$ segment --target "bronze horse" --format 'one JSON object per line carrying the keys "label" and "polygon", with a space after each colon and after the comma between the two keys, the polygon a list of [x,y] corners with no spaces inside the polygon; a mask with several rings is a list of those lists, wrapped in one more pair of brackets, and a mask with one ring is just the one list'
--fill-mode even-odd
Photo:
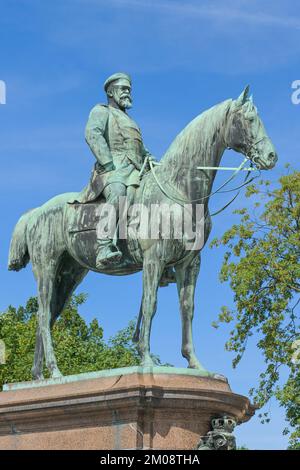
{"label": "bronze horse", "polygon": [[[194,119],[176,138],[154,171],[146,174],[135,194],[134,203],[142,202],[147,206],[156,203],[170,204],[176,201],[192,201],[192,207],[198,202],[204,204],[204,240],[201,248],[194,250],[187,248],[186,239],[160,239],[147,240],[132,238],[121,240],[124,259],[116,266],[109,266],[98,272],[113,275],[124,275],[143,270],[143,291],[141,307],[141,332],[137,328],[138,346],[143,367],[153,365],[149,346],[152,319],[156,311],[157,292],[165,268],[174,267],[179,296],[182,322],[182,355],[187,359],[189,367],[204,370],[195,353],[192,335],[192,323],[194,312],[194,293],[200,266],[200,252],[211,231],[211,219],[208,207],[216,170],[199,170],[198,166],[219,167],[222,155],[228,147],[246,156],[260,169],[271,169],[277,161],[277,155],[254,105],[248,94],[248,86],[236,100],[229,99],[211,108]],[[75,199],[79,193],[67,193],[55,197],[41,206],[24,214],[15,227],[10,247],[9,269],[18,271],[27,265],[30,259],[38,287],[38,322],[34,360],[32,371],[34,380],[42,378],[44,357],[51,377],[61,377],[52,344],[51,328],[72,294],[89,270],[95,271],[97,215],[100,201],[90,204],[69,204],[70,199]]]}

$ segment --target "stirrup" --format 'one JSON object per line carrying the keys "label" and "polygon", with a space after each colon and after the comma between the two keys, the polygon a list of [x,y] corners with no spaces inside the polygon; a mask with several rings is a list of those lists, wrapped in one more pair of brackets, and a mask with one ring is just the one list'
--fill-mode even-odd
{"label": "stirrup", "polygon": [[109,245],[109,246],[101,248],[100,249],[96,259],[96,267],[99,268],[112,264],[114,264],[120,261],[122,257],[122,252],[118,250],[117,251],[113,251],[112,249],[112,245]]}

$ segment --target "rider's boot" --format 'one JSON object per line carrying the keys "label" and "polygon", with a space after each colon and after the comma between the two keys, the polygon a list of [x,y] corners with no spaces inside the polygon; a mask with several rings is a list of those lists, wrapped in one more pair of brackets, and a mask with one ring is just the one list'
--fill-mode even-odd
{"label": "rider's boot", "polygon": [[[104,239],[98,239],[98,249],[96,261],[96,268],[101,269],[105,266],[114,264],[119,262],[122,256],[122,252],[118,249],[111,238]],[[117,236],[118,232],[118,223],[119,219],[122,214],[120,214],[119,201],[119,196],[126,196],[126,186],[121,183],[111,183],[104,189],[103,193],[106,200],[106,203],[110,204],[114,207],[115,215],[116,230],[115,237]]]}
{"label": "rider's boot", "polygon": [[122,252],[118,250],[118,249],[113,243],[111,239],[108,239],[104,240],[99,240],[99,247],[96,260],[96,266],[99,270],[105,266],[119,262],[122,256]]}

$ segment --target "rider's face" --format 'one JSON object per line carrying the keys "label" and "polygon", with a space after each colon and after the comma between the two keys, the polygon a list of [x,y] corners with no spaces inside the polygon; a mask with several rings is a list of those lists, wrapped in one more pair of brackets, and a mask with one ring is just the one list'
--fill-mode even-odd
{"label": "rider's face", "polygon": [[111,95],[111,97],[121,109],[126,109],[131,108],[132,104],[131,91],[131,87],[130,82],[124,79],[120,79],[113,84],[110,91]]}

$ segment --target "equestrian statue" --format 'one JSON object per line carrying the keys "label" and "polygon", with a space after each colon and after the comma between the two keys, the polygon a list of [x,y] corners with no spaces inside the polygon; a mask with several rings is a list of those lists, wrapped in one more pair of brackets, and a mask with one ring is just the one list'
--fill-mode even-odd
{"label": "equestrian statue", "polygon": [[[89,183],[81,192],[67,193],[56,196],[41,206],[26,212],[19,220],[14,230],[10,247],[8,269],[17,271],[25,267],[30,260],[37,284],[38,298],[38,319],[34,360],[32,374],[34,379],[42,379],[44,359],[51,377],[60,377],[61,373],[57,364],[51,336],[51,329],[74,291],[89,271],[112,275],[128,275],[139,271],[143,271],[143,290],[140,312],[134,337],[137,342],[142,366],[153,366],[153,360],[150,351],[151,325],[156,309],[158,287],[173,282],[177,283],[182,322],[182,355],[188,360],[188,367],[206,371],[197,358],[193,342],[192,327],[195,287],[200,268],[200,255],[210,233],[212,224],[209,209],[209,198],[217,192],[213,187],[215,177],[225,150],[229,148],[243,155],[250,165],[259,170],[267,170],[273,168],[277,160],[276,152],[246,87],[237,99],[228,99],[202,113],[194,119],[180,132],[159,162],[150,153],[144,146],[140,128],[126,112],[132,105],[131,92],[131,79],[127,74],[118,73],[111,76],[105,81],[104,88],[108,99],[107,104],[97,104],[90,113],[86,128],[86,140],[96,160]],[[137,219],[134,211],[124,210],[124,200],[129,207],[163,207],[166,214],[168,207],[176,205],[187,210],[191,217],[191,228],[188,237],[183,229],[182,236],[178,236],[178,228],[182,221],[178,214],[169,219],[169,236],[163,236],[163,229],[159,225],[158,236],[142,235],[144,218]],[[201,225],[196,219],[198,205],[202,208]],[[103,222],[113,228],[103,234]],[[194,242],[198,237],[201,230],[201,243]],[[195,233],[195,240],[190,237]]]}

